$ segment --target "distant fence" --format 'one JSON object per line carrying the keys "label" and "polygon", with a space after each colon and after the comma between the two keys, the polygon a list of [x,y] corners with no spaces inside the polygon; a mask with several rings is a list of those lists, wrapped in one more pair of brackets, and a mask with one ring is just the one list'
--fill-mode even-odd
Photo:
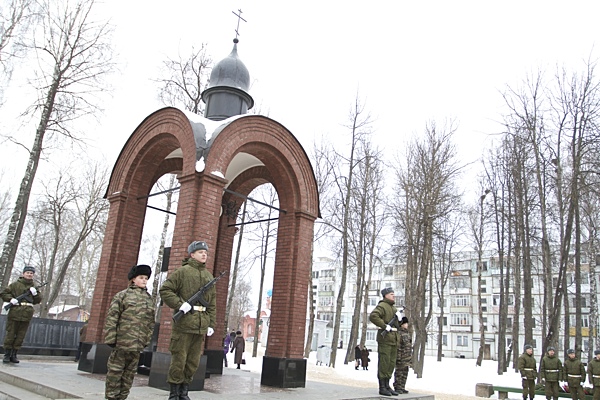
{"label": "distant fence", "polygon": [[[48,355],[70,356],[74,356],[77,350],[79,342],[79,331],[84,322],[59,320],[42,318],[33,318],[29,326],[22,348],[18,353],[23,354]],[[3,345],[6,329],[7,315],[0,315],[0,347],[4,353]]]}

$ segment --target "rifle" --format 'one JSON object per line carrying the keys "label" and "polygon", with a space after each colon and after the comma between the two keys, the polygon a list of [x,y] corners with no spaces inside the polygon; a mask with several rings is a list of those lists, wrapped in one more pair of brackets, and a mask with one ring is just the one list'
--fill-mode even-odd
{"label": "rifle", "polygon": [[[391,319],[387,325],[391,325],[390,326],[396,322],[399,322],[397,313],[395,313],[393,318]],[[384,337],[387,335],[388,331],[384,329],[381,333],[382,337]],[[404,306],[400,306],[402,307],[397,310],[404,313]]]}
{"label": "rifle", "polygon": [[[33,298],[28,296],[31,296],[31,292],[28,288],[25,292],[15,298],[19,303],[23,300],[25,299],[29,300],[30,298],[30,302],[33,302]],[[14,306],[13,304],[9,302],[9,303],[4,306],[4,310],[8,311],[8,310]],[[46,285],[49,282],[44,282],[44,283],[40,285],[35,287],[36,289],[37,290]]]}
{"label": "rifle", "polygon": [[[210,305],[206,301],[203,296],[205,292],[213,286],[227,271],[223,271],[220,275],[204,285],[204,286],[197,291],[194,295],[190,297],[187,301],[193,307],[196,303],[200,303],[203,307],[207,307]],[[185,313],[179,309],[173,316],[173,321],[178,322]],[[193,312],[193,308],[190,311],[191,314]]]}

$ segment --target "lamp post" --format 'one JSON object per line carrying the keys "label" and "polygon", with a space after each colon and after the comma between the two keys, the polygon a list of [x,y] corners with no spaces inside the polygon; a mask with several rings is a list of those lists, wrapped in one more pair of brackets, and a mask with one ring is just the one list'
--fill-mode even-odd
{"label": "lamp post", "polygon": [[477,264],[478,302],[479,330],[480,328],[480,346],[476,364],[477,366],[481,366],[483,358],[485,346],[485,327],[483,321],[482,296],[482,262],[483,240],[483,224],[484,220],[483,215],[483,204],[486,197],[490,190],[486,189],[480,197],[480,213],[477,242],[478,258]]}

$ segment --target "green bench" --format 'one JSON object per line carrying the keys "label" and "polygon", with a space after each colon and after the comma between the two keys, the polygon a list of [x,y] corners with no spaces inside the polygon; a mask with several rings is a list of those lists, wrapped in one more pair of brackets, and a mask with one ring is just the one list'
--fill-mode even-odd
{"label": "green bench", "polygon": [[[521,388],[509,387],[499,386],[493,385],[493,391],[498,393],[498,399],[508,399],[508,392],[518,393],[522,393],[523,389]],[[559,395],[560,398],[567,398],[571,399],[572,397],[570,393],[560,392]],[[544,391],[536,390],[536,396],[540,396],[545,397]],[[593,395],[585,395],[585,400],[593,400]]]}

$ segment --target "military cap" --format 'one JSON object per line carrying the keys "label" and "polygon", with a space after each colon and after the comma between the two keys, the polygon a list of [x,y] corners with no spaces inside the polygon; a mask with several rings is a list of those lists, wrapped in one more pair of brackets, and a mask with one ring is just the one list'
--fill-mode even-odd
{"label": "military cap", "polygon": [[23,269],[23,273],[27,272],[31,272],[35,273],[36,272],[34,267],[29,265],[26,265]]}
{"label": "military cap", "polygon": [[533,349],[533,346],[529,344],[526,344],[524,347],[525,350],[529,349]]}
{"label": "military cap", "polygon": [[573,349],[568,349],[567,352],[567,354],[575,354],[575,350]]}
{"label": "military cap", "polygon": [[193,241],[188,247],[188,253],[191,254],[199,250],[204,250],[208,251],[208,246],[206,242],[202,241]]}
{"label": "military cap", "polygon": [[556,350],[553,346],[549,346],[547,349],[547,352],[553,351],[557,351]]}
{"label": "military cap", "polygon": [[137,266],[133,266],[128,274],[128,280],[131,280],[140,275],[144,275],[150,278],[151,274],[152,271],[150,266],[146,265],[135,265]]}
{"label": "military cap", "polygon": [[599,351],[598,349],[594,351],[594,355],[599,355],[600,353],[600,349]]}
{"label": "military cap", "polygon": [[381,294],[384,298],[387,294],[391,293],[394,293],[394,291],[391,287],[387,287],[381,290]]}

